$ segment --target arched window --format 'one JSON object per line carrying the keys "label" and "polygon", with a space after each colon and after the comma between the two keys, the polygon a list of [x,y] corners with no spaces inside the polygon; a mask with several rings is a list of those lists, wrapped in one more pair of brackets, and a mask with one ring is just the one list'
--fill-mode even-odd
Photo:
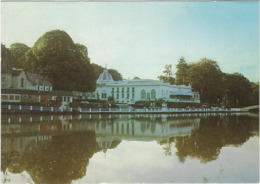
{"label": "arched window", "polygon": [[146,92],[147,91],[143,90],[141,92],[141,99],[145,99],[146,97]]}
{"label": "arched window", "polygon": [[151,90],[151,99],[155,99],[156,97],[156,92],[153,88],[153,90]]}

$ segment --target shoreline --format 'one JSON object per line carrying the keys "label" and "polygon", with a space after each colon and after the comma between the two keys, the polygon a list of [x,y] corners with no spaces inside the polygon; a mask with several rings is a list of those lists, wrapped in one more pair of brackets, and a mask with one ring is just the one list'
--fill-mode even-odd
{"label": "shoreline", "polygon": [[16,110],[1,110],[1,114],[3,115],[14,114],[47,114],[45,115],[54,114],[59,114],[63,115],[69,114],[67,115],[74,114],[182,114],[205,113],[247,113],[251,111],[242,109],[226,110],[212,110],[208,109],[190,110],[151,110],[140,109],[133,111],[126,109],[127,110],[117,111],[80,111],[63,111],[65,112],[57,111],[36,111]]}

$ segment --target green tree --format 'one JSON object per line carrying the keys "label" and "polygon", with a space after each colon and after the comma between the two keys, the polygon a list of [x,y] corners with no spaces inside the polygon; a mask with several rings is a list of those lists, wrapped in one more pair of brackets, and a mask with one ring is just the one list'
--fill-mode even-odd
{"label": "green tree", "polygon": [[251,90],[250,101],[250,105],[259,105],[259,82],[251,82]]}
{"label": "green tree", "polygon": [[164,72],[163,70],[164,75],[161,75],[157,77],[157,78],[165,83],[175,84],[173,83],[175,83],[175,79],[176,78],[172,77],[172,65],[170,64],[171,65],[166,65],[165,68]]}
{"label": "green tree", "polygon": [[187,78],[191,85],[194,91],[196,91],[200,93],[200,98],[203,103],[207,103],[216,104],[221,100],[222,88],[222,73],[216,61],[209,60],[209,59],[204,58],[199,61],[199,62],[195,63],[191,63],[189,66],[188,72],[188,76]]}
{"label": "green tree", "polygon": [[132,79],[140,79],[140,78],[136,76]]}
{"label": "green tree", "polygon": [[14,62],[12,67],[19,68],[24,68],[26,58],[25,60],[25,53],[31,48],[29,47],[25,44],[21,43],[13,43],[12,45],[11,43],[10,50],[14,58]]}
{"label": "green tree", "polygon": [[174,82],[178,85],[179,85],[183,84],[188,85],[187,77],[188,73],[188,65],[183,57],[181,58],[180,59],[177,65],[176,64],[177,70],[176,74],[175,72],[176,76],[176,82]]}
{"label": "green tree", "polygon": [[248,79],[241,74],[239,73],[235,73],[233,74],[225,74],[223,83],[224,91],[223,95],[222,104],[226,107],[244,107],[250,105],[251,85]]}
{"label": "green tree", "polygon": [[123,75],[116,70],[114,69],[108,69],[108,71],[112,76],[114,81],[118,81],[123,79],[122,76]]}
{"label": "green tree", "polygon": [[9,49],[4,46],[6,45],[1,44],[1,73],[10,73],[11,71],[11,69],[13,65],[14,58],[12,54]]}
{"label": "green tree", "polygon": [[94,72],[90,65],[88,57],[85,50],[86,47],[78,44],[74,44],[73,40],[71,38],[66,32],[59,30],[53,30],[46,33],[39,38],[31,49],[26,52],[26,62],[25,69],[32,72],[41,74],[43,76],[53,84],[55,90],[63,90],[70,91],[74,90],[83,91],[93,91],[95,88]]}

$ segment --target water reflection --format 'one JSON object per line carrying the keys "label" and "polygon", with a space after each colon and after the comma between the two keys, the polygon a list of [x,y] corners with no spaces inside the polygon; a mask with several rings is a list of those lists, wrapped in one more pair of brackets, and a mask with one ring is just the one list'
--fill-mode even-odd
{"label": "water reflection", "polygon": [[[222,147],[227,146],[234,146],[238,147],[244,143],[252,136],[259,136],[259,131],[258,116],[254,117],[246,115],[230,115],[204,114],[203,116],[194,114],[188,114],[184,115],[101,115],[57,116],[23,116],[19,117],[15,116],[11,117],[2,115],[2,141],[1,170],[4,174],[8,172],[15,173],[20,173],[23,171],[27,171],[35,183],[70,183],[74,180],[79,179],[86,175],[89,161],[94,154],[101,151],[105,153],[110,149],[116,148],[123,140],[147,142],[148,141],[156,141],[164,151],[165,155],[169,156],[173,154],[177,155],[180,162],[184,163],[187,157],[199,159],[203,163],[209,162],[218,158]],[[176,153],[172,153],[172,148],[175,144]],[[1,180],[6,182],[9,180]]]}

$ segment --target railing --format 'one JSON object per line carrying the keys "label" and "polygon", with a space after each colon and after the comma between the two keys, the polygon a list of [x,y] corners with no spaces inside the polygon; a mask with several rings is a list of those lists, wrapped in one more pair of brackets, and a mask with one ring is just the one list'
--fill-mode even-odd
{"label": "railing", "polygon": [[69,112],[90,113],[180,113],[207,112],[248,112],[247,110],[238,108],[227,109],[223,108],[144,108],[140,109],[136,108],[78,108],[74,108],[70,107],[66,108],[60,107],[52,107],[36,106],[32,106],[12,105],[1,105],[1,109],[4,110],[28,111],[32,111],[32,112],[36,111],[43,112]]}

